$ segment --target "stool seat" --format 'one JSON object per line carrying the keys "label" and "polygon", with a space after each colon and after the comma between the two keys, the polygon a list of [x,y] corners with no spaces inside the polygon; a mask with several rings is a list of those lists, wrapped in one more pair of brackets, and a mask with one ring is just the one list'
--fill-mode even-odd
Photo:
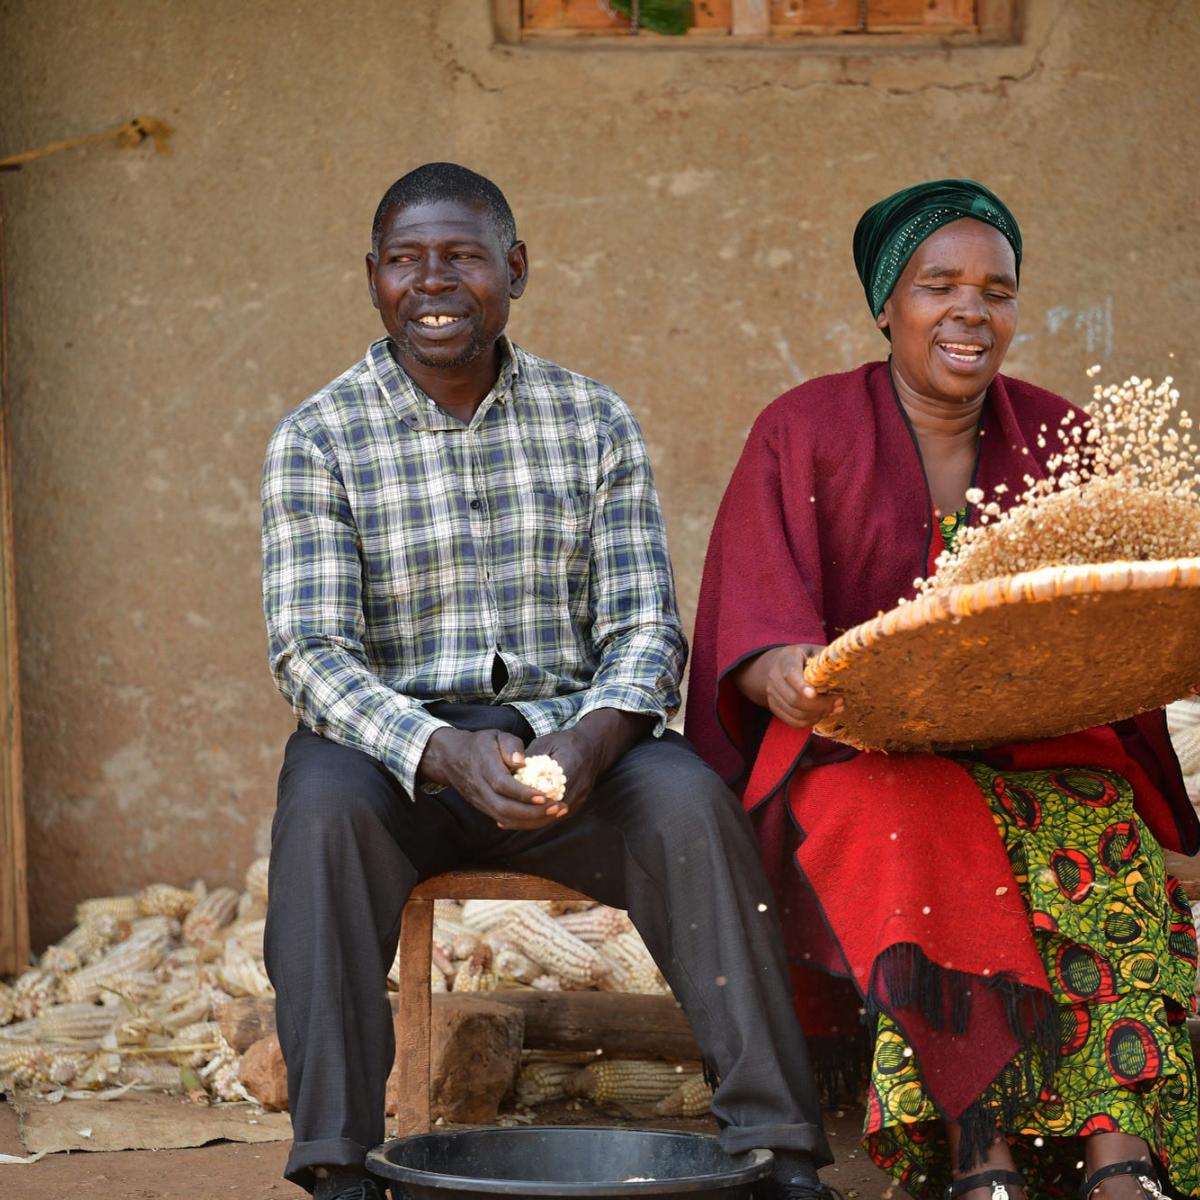
{"label": "stool seat", "polygon": [[416,885],[403,909],[398,959],[399,979],[398,1005],[394,1022],[396,1053],[394,1067],[398,1090],[397,1109],[398,1134],[402,1137],[428,1132],[431,1127],[430,1090],[431,1054],[431,996],[430,979],[434,902],[439,899],[510,899],[550,901],[587,901],[591,898],[564,885],[530,874],[502,869],[469,867],[438,874]]}
{"label": "stool seat", "polygon": [[417,884],[410,896],[410,904],[412,899],[511,899],[588,901],[590,898],[564,885],[534,875],[502,869],[484,868],[467,868],[442,873]]}

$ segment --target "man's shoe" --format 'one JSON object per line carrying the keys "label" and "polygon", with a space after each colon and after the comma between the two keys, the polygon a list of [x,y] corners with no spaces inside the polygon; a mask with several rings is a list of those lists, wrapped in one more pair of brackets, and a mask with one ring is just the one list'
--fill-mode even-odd
{"label": "man's shoe", "polygon": [[382,1187],[373,1178],[364,1178],[345,1184],[341,1187],[322,1196],[322,1200],[386,1200],[386,1196]]}
{"label": "man's shoe", "polygon": [[833,1188],[823,1183],[794,1182],[783,1184],[776,1184],[773,1195],[779,1200],[843,1200],[841,1194]]}

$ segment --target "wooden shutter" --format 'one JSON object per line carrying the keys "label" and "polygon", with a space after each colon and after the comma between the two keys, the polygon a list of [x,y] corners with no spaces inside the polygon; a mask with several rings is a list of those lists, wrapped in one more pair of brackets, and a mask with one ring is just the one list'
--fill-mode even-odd
{"label": "wooden shutter", "polygon": [[974,31],[977,27],[976,0],[867,0],[867,31],[872,32],[931,32]]}
{"label": "wooden shutter", "polygon": [[522,0],[522,25],[525,30],[538,32],[557,31],[617,32],[630,30],[630,21],[596,0]]}
{"label": "wooden shutter", "polygon": [[860,5],[859,0],[771,0],[771,21],[773,31],[784,34],[800,33],[833,34],[859,31]]}

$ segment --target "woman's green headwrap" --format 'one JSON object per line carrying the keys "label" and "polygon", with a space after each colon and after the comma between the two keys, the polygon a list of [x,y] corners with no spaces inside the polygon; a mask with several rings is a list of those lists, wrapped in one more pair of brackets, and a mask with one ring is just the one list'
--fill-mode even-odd
{"label": "woman's green headwrap", "polygon": [[973,180],[946,179],[923,183],[901,190],[871,206],[860,219],[855,229],[853,246],[855,264],[873,315],[878,316],[910,258],[920,244],[941,226],[963,218],[973,218],[991,225],[1002,233],[1014,250],[1018,279],[1022,252],[1020,229],[1011,212],[992,192]]}

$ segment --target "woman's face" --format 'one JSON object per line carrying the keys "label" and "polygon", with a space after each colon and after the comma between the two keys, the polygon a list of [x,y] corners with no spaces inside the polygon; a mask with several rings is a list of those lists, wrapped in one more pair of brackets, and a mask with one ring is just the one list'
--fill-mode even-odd
{"label": "woman's face", "polygon": [[956,403],[981,397],[1000,368],[1016,328],[1018,308],[1015,253],[1002,233],[987,224],[967,217],[942,226],[919,246],[906,266],[876,323],[890,331],[894,369],[908,386],[924,396]]}

